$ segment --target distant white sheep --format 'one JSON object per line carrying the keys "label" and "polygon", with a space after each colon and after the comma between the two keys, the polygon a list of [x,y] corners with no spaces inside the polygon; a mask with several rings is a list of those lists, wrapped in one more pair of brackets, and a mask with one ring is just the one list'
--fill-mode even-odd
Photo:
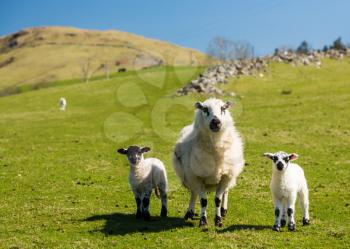
{"label": "distant white sheep", "polygon": [[188,209],[184,219],[193,218],[196,198],[199,194],[201,206],[201,216],[199,226],[204,227],[207,225],[207,216],[206,212],[207,200],[206,193],[210,191],[216,191],[215,198],[216,213],[215,220],[215,225],[219,227],[222,226],[221,217],[227,213],[228,190],[236,185],[236,179],[242,171],[244,166],[243,149],[243,144],[240,136],[237,130],[235,129],[233,120],[228,109],[232,104],[229,102],[224,103],[222,100],[211,98],[202,103],[198,102],[194,105],[197,109],[195,113],[194,123],[183,128],[175,147],[173,158],[173,168],[185,187],[189,189],[191,195]]}
{"label": "distant white sheep", "polygon": [[274,203],[275,211],[275,222],[273,228],[274,231],[279,231],[281,226],[286,226],[286,214],[288,217],[288,231],[295,231],[295,222],[294,218],[295,208],[295,203],[298,195],[299,195],[301,207],[303,212],[303,225],[309,225],[309,214],[308,209],[309,207],[308,190],[307,182],[303,170],[299,165],[289,162],[297,159],[298,155],[294,153],[290,154],[281,151],[276,153],[264,153],[264,155],[273,161],[273,166],[272,177],[270,187]]}
{"label": "distant white sheep", "polygon": [[65,111],[67,104],[67,103],[66,99],[62,97],[63,98],[60,98],[59,102],[60,110]]}
{"label": "distant white sheep", "polygon": [[160,196],[162,205],[161,212],[161,217],[167,217],[167,177],[164,165],[159,159],[154,158],[150,158],[144,159],[143,154],[151,150],[149,147],[145,147],[141,148],[137,146],[131,146],[127,149],[123,149],[125,148],[118,149],[118,153],[123,154],[127,156],[130,167],[129,178],[129,183],[132,190],[134,194],[137,206],[136,218],[144,217],[145,220],[150,220],[149,206],[152,189],[154,189],[158,198]]}

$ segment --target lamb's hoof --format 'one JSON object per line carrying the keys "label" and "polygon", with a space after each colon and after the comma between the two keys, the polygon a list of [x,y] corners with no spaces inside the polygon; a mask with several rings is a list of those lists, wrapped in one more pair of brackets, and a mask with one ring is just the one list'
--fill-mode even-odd
{"label": "lamb's hoof", "polygon": [[287,221],[282,219],[281,222],[281,227],[285,227],[287,222],[285,222]]}
{"label": "lamb's hoof", "polygon": [[167,217],[167,208],[163,206],[162,205],[161,213],[161,217]]}
{"label": "lamb's hoof", "polygon": [[310,223],[309,219],[303,218],[303,226],[309,225]]}
{"label": "lamb's hoof", "polygon": [[194,215],[195,215],[193,211],[192,210],[188,210],[185,215],[184,218],[185,220],[192,219],[193,220]]}
{"label": "lamb's hoof", "polygon": [[136,215],[136,219],[141,219],[143,217],[143,213],[139,210],[137,210]]}
{"label": "lamb's hoof", "polygon": [[214,221],[216,227],[222,227],[223,224],[222,223],[221,217],[216,215]]}
{"label": "lamb's hoof", "polygon": [[273,231],[280,231],[280,226],[275,224],[272,228]]}
{"label": "lamb's hoof", "polygon": [[202,229],[206,229],[207,227],[207,217],[203,216],[200,218],[199,227],[201,227]]}
{"label": "lamb's hoof", "polygon": [[150,221],[151,217],[149,211],[144,211],[143,216],[145,221]]}
{"label": "lamb's hoof", "polygon": [[220,210],[221,212],[221,217],[225,217],[227,214],[227,209],[224,209],[222,206]]}
{"label": "lamb's hoof", "polygon": [[288,230],[291,231],[295,231],[295,224],[293,223],[289,223],[288,226]]}

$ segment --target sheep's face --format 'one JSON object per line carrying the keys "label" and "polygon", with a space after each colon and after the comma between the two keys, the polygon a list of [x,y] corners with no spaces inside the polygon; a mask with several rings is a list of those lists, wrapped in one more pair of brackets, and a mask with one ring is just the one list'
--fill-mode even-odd
{"label": "sheep's face", "polygon": [[[227,119],[226,115],[230,115],[229,111],[227,109],[232,106],[232,102],[228,102],[224,103],[223,101],[216,99],[208,99],[210,100],[206,100],[204,103],[198,102],[194,106],[202,113],[198,114],[201,115],[204,121],[206,127],[207,127],[213,132],[219,132],[226,123]],[[231,120],[231,115],[230,118]]]}
{"label": "sheep's face", "polygon": [[150,148],[148,147],[143,147],[143,148],[136,146],[130,146],[126,149],[122,148],[117,151],[118,153],[126,155],[131,166],[134,166],[139,164],[143,159],[143,153],[150,151]]}
{"label": "sheep's face", "polygon": [[279,151],[281,152],[271,153],[264,153],[264,156],[272,160],[277,170],[282,171],[288,166],[289,162],[297,159],[298,157],[298,155],[294,153],[290,154],[286,153],[287,152]]}

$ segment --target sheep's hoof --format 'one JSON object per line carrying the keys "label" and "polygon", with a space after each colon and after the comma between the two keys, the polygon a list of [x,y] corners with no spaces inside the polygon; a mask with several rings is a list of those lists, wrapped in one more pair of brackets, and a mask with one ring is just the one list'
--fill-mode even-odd
{"label": "sheep's hoof", "polygon": [[225,217],[227,214],[227,209],[224,209],[222,206],[220,210],[221,212],[221,217]]}
{"label": "sheep's hoof", "polygon": [[275,224],[272,228],[273,231],[280,231],[280,226]]}
{"label": "sheep's hoof", "polygon": [[288,230],[291,231],[295,231],[295,224],[293,223],[289,223],[288,226]]}
{"label": "sheep's hoof", "polygon": [[310,223],[309,219],[303,218],[303,226],[309,225]]}
{"label": "sheep's hoof", "polygon": [[161,213],[161,217],[167,217],[167,208],[164,206],[162,206]]}
{"label": "sheep's hoof", "polygon": [[142,214],[141,210],[137,210],[136,214],[136,218],[139,219],[143,217],[143,212]]}
{"label": "sheep's hoof", "polygon": [[283,220],[282,218],[281,223],[281,227],[285,227],[286,225],[286,220]]}
{"label": "sheep's hoof", "polygon": [[216,215],[214,221],[216,227],[222,227],[223,223],[222,225],[221,217]]}
{"label": "sheep's hoof", "polygon": [[200,227],[205,229],[207,226],[207,217],[203,216],[200,218],[199,227]]}
{"label": "sheep's hoof", "polygon": [[150,221],[151,217],[149,211],[144,211],[143,216],[145,221]]}
{"label": "sheep's hoof", "polygon": [[193,220],[194,215],[195,215],[193,211],[192,210],[188,210],[185,215],[184,218],[185,220],[192,219]]}

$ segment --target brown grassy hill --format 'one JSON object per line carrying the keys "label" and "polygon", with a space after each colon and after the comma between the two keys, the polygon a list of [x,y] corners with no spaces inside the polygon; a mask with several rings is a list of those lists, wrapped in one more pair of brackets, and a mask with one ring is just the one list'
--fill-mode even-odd
{"label": "brown grassy hill", "polygon": [[43,84],[54,81],[75,78],[80,78],[85,79],[93,75],[116,72],[122,68],[130,70],[161,65],[175,65],[180,66],[197,65],[201,65],[205,64],[206,59],[205,55],[195,50],[181,47],[162,41],[144,38],[144,37],[124,32],[116,31],[94,31],[63,27],[38,27],[26,29],[10,35],[0,38],[0,89],[31,84]]}

